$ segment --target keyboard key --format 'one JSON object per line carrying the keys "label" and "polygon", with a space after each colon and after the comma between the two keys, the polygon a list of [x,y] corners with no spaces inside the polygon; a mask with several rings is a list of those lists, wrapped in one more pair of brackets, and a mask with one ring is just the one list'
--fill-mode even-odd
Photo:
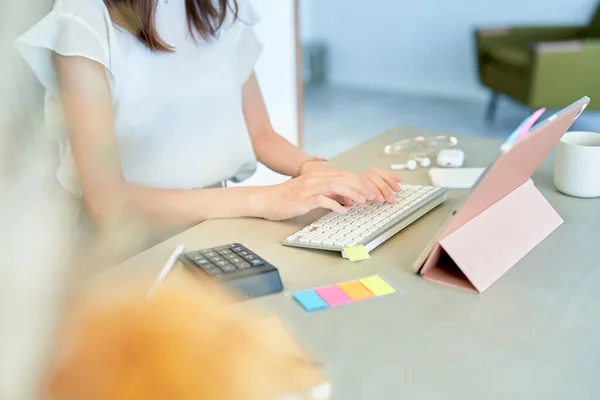
{"label": "keyboard key", "polygon": [[339,231],[338,230],[338,234],[343,235],[341,236],[346,236],[353,231],[352,230],[351,228],[345,228],[343,229]]}
{"label": "keyboard key", "polygon": [[329,221],[335,217],[339,214],[333,213],[335,212],[330,212],[319,219],[320,221],[325,222]]}
{"label": "keyboard key", "polygon": [[318,236],[318,234],[316,233],[312,233],[305,236],[301,237],[299,241],[302,243],[308,243],[314,238]]}
{"label": "keyboard key", "polygon": [[331,237],[324,240],[323,240],[322,244],[325,245],[330,246],[334,245],[334,244],[337,239]]}
{"label": "keyboard key", "polygon": [[311,244],[320,244],[331,235],[327,234],[325,234],[323,235],[318,236],[310,241]]}
{"label": "keyboard key", "polygon": [[333,244],[336,246],[341,246],[343,247],[347,245],[347,243],[350,243],[350,240],[347,238],[342,238],[338,240]]}

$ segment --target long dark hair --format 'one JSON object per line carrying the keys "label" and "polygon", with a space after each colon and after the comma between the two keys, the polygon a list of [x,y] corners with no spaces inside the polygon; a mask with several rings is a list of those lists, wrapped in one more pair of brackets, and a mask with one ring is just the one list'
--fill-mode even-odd
{"label": "long dark hair", "polygon": [[[154,51],[173,52],[174,48],[162,40],[156,28],[155,17],[158,0],[104,0],[113,22],[130,32],[149,48]],[[203,39],[207,39],[215,36],[225,21],[228,12],[232,12],[235,20],[238,12],[238,5],[236,0],[185,0],[188,26],[192,36],[200,35]]]}

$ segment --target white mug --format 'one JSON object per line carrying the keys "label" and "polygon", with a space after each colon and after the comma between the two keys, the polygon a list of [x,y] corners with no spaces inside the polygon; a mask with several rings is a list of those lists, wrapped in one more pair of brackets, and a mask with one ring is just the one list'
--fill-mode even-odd
{"label": "white mug", "polygon": [[600,196],[600,133],[588,132],[567,132],[562,138],[557,147],[555,165],[554,177],[555,185],[559,191],[570,196],[586,198],[596,197]]}

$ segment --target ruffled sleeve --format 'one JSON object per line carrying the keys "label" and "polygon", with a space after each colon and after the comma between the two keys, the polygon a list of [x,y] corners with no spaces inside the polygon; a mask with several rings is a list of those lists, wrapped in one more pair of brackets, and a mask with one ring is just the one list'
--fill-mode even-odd
{"label": "ruffled sleeve", "polygon": [[262,52],[263,46],[256,34],[254,26],[261,20],[249,0],[239,0],[238,18],[235,24],[239,25],[239,36],[237,42],[237,67],[236,69],[238,81],[244,83],[250,76],[254,70],[257,60]]}
{"label": "ruffled sleeve", "polygon": [[112,25],[108,12],[104,6],[100,7],[97,2],[81,0],[77,2],[65,0],[59,0],[55,5],[54,10],[16,40],[15,45],[48,93],[52,96],[58,92],[57,77],[53,60],[53,52],[65,56],[77,56],[84,57],[99,63],[105,67],[111,86],[113,78],[111,71],[111,35]]}
{"label": "ruffled sleeve", "polygon": [[46,90],[45,102],[46,122],[52,135],[58,141],[61,161],[57,173],[57,180],[71,193],[80,196],[81,191],[71,150],[65,127],[58,85],[58,81],[53,58],[53,52],[65,56],[78,56],[87,58],[104,66],[112,96],[115,102],[115,77],[113,72],[118,61],[115,33],[108,11],[101,0],[56,0],[53,11],[22,35],[15,40],[15,45],[22,56]]}

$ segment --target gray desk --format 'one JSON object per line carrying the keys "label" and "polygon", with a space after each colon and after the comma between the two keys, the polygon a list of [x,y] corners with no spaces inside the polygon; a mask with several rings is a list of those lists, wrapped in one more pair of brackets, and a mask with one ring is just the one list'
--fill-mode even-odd
{"label": "gray desk", "polygon": [[[119,272],[159,269],[176,245],[183,243],[190,249],[213,246],[238,241],[259,253],[280,269],[287,293],[254,300],[256,306],[279,316],[308,350],[326,364],[333,383],[336,400],[362,399],[600,399],[600,199],[572,199],[556,192],[552,182],[552,156],[534,174],[534,182],[566,221],[562,226],[481,296],[426,282],[412,272],[412,264],[460,196],[460,192],[453,192],[449,201],[374,251],[371,260],[358,264],[342,260],[338,254],[282,247],[280,240],[317,217],[319,213],[283,223],[246,219],[206,222],[135,257],[117,268]],[[312,314],[306,314],[289,296],[290,292],[367,276],[379,272],[403,293]],[[432,133],[400,127],[385,133],[337,157],[334,164],[359,173],[373,164],[387,168],[392,161],[379,156],[384,145],[403,138]],[[460,147],[466,151],[468,166],[486,166],[497,153],[500,142],[481,138],[459,137]],[[406,183],[428,183],[426,170],[404,173]]]}

